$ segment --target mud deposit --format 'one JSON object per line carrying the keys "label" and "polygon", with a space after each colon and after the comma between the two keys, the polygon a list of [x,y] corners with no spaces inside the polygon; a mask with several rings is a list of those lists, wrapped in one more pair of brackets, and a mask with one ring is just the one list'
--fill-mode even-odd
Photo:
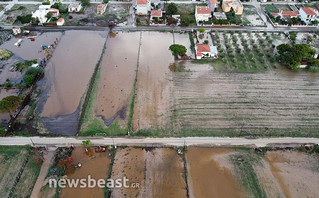
{"label": "mud deposit", "polygon": [[145,172],[145,150],[138,148],[127,148],[123,149],[118,149],[116,153],[112,171],[112,179],[116,179],[125,177],[129,179],[129,183],[138,183],[140,187],[138,188],[115,188],[112,192],[111,197],[115,198],[124,197],[134,197],[138,198],[143,197],[144,176]]}
{"label": "mud deposit", "polygon": [[174,62],[174,59],[168,47],[173,43],[173,37],[171,33],[147,32],[143,32],[141,45],[138,71],[137,78],[136,96],[134,114],[133,126],[135,130],[145,129],[153,127],[162,127],[166,126],[169,115],[169,109],[170,101],[169,103],[170,87],[170,71],[168,68],[170,63]]}
{"label": "mud deposit", "polygon": [[[133,85],[135,78],[135,71],[137,68],[138,51],[140,39],[140,32],[135,32],[133,33],[119,33],[114,37],[110,37],[107,42],[107,48],[101,64],[101,71],[96,102],[95,103],[95,110],[96,116],[101,117],[104,121],[106,125],[110,125],[115,119],[119,117],[119,120],[126,120],[129,102],[131,97]],[[121,125],[125,125],[127,123],[123,121]]]}
{"label": "mud deposit", "polygon": [[[193,147],[188,150],[186,154],[188,166],[188,177],[189,185],[190,197],[197,197],[201,198],[210,197],[246,197],[238,182],[232,172],[229,166],[225,166],[220,163],[220,160],[216,160],[216,157],[229,154],[232,152],[231,150],[214,148],[195,148]],[[231,164],[227,160],[224,164]]]}
{"label": "mud deposit", "polygon": [[[0,100],[8,96],[13,95],[17,96],[18,94],[18,90],[16,89],[1,89],[0,87]],[[5,113],[0,113],[0,125],[3,122],[5,122],[9,120],[10,118],[9,114]]]}
{"label": "mud deposit", "polygon": [[[67,169],[67,178],[72,179],[79,179],[88,178],[88,175],[97,180],[101,179],[106,180],[111,159],[109,156],[109,152],[97,153],[92,152],[94,155],[92,156],[85,153],[85,148],[81,147],[76,147],[72,153],[73,164],[82,163],[82,167],[74,169],[72,168]],[[89,197],[102,198],[104,197],[104,188],[97,188],[99,187],[91,188],[80,188],[79,186],[76,188],[67,188],[63,189],[61,193],[60,198],[81,197],[85,198]]]}
{"label": "mud deposit", "polygon": [[45,79],[39,83],[42,91],[42,94],[38,106],[41,116],[45,126],[50,132],[68,135],[74,135],[76,131],[82,97],[85,95],[88,83],[92,75],[93,71],[100,56],[106,37],[106,32],[80,31],[66,31],[54,53],[53,56],[45,70]]}
{"label": "mud deposit", "polygon": [[314,155],[310,155],[305,153],[293,151],[273,151],[266,153],[265,159],[269,164],[270,169],[275,179],[274,183],[277,182],[282,192],[285,197],[317,197],[319,193],[318,185],[319,181],[319,171],[318,156]]}

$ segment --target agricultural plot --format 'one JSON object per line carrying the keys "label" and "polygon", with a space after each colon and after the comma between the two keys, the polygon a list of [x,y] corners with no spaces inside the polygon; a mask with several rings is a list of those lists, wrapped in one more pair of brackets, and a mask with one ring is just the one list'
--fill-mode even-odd
{"label": "agricultural plot", "polygon": [[243,25],[246,26],[266,26],[266,24],[259,15],[254,6],[245,5],[244,7],[244,11],[242,17]]}
{"label": "agricultural plot", "polygon": [[110,134],[118,134],[127,132],[127,128],[129,116],[130,108],[129,104],[132,96],[134,83],[136,74],[138,55],[138,51],[140,40],[140,35],[143,33],[135,32],[133,33],[120,33],[113,36],[108,39],[106,51],[103,56],[98,74],[95,85],[91,94],[92,99],[89,103],[85,115],[81,132],[81,134],[100,133],[106,132]]}
{"label": "agricultural plot", "polygon": [[[34,123],[41,133],[46,130],[50,132],[67,135],[74,135],[77,131],[80,108],[87,89],[87,86],[93,73],[95,67],[100,57],[106,37],[105,33],[101,32],[81,31],[67,31],[59,43],[52,58],[49,62],[45,70],[46,77],[39,83],[40,90],[42,91],[37,107],[36,112],[40,114],[36,119],[38,122]],[[90,57],[86,55],[90,53]]]}

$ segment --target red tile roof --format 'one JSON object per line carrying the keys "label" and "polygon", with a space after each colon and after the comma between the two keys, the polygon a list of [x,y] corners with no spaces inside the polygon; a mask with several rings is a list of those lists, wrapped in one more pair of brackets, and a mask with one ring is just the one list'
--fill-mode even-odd
{"label": "red tile roof", "polygon": [[51,13],[58,13],[60,11],[58,9],[54,8],[50,8],[49,11]]}
{"label": "red tile roof", "polygon": [[297,17],[299,15],[299,11],[282,11],[281,13],[284,18],[286,18]]}
{"label": "red tile roof", "polygon": [[307,7],[302,7],[301,9],[308,15],[313,15],[311,16],[316,15],[316,13],[313,8]]}
{"label": "red tile roof", "polygon": [[62,18],[60,18],[56,21],[59,22],[63,22],[65,20]]}
{"label": "red tile roof", "polygon": [[211,52],[210,46],[207,44],[198,44],[196,45],[197,51],[197,56],[201,56],[203,52],[204,53]]}
{"label": "red tile roof", "polygon": [[279,13],[271,13],[272,17],[273,15],[274,17],[279,16]]}
{"label": "red tile roof", "polygon": [[144,5],[148,4],[148,1],[146,0],[137,0],[136,4],[139,5]]}
{"label": "red tile roof", "polygon": [[97,6],[97,10],[100,11],[104,9],[105,4],[100,4]]}
{"label": "red tile roof", "polygon": [[196,6],[197,12],[197,14],[211,14],[211,9],[209,7],[205,6]]}
{"label": "red tile roof", "polygon": [[209,0],[210,4],[212,5],[213,4],[217,4],[219,2],[216,0]]}
{"label": "red tile roof", "polygon": [[151,16],[156,17],[162,17],[162,11],[160,10],[151,10]]}

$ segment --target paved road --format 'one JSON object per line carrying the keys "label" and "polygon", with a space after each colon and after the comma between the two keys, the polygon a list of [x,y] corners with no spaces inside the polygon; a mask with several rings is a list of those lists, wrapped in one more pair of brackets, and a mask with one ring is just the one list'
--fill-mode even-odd
{"label": "paved road", "polygon": [[[260,147],[268,146],[272,144],[299,144],[312,143],[319,144],[319,138],[293,138],[289,137],[283,138],[262,138],[256,139],[238,138],[216,137],[196,137],[174,138],[135,138],[89,138],[93,145],[113,145],[146,146],[155,146],[160,145],[165,146],[202,145],[217,146],[226,145],[231,146],[240,145],[244,146],[253,145]],[[0,140],[0,145],[31,145],[38,146],[42,145],[53,146],[61,146],[80,145],[82,141],[87,139],[83,137],[79,138],[53,137],[2,137]]]}

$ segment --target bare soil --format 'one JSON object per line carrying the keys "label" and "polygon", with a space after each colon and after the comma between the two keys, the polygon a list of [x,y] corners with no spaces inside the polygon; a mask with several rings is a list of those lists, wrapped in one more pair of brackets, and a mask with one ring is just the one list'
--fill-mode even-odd
{"label": "bare soil", "polygon": [[[76,147],[72,153],[73,163],[76,164],[80,162],[82,164],[82,168],[75,168],[77,169],[71,168],[67,169],[67,178],[72,179],[87,179],[89,174],[96,181],[100,179],[106,180],[108,175],[109,165],[111,161],[110,152],[95,153],[93,150],[93,155],[88,155],[85,151],[85,147]],[[104,198],[104,188],[94,187],[96,188],[82,188],[81,189],[79,185],[77,188],[66,188],[62,190],[60,197],[63,198],[75,197],[84,198],[89,197]]]}

